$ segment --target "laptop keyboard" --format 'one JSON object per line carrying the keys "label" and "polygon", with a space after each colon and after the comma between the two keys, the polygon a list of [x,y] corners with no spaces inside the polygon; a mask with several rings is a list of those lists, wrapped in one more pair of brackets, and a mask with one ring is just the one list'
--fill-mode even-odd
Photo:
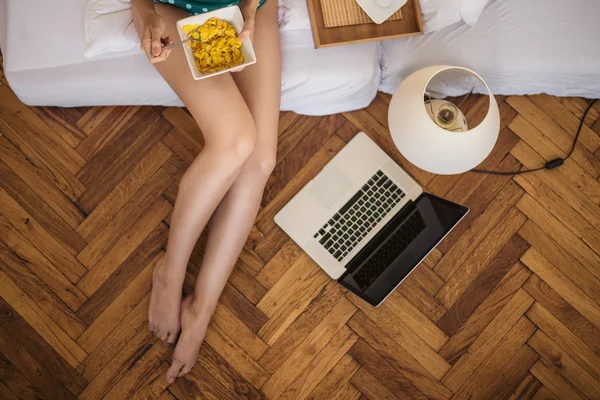
{"label": "laptop keyboard", "polygon": [[314,238],[319,240],[319,243],[340,263],[378,223],[405,197],[405,193],[379,169],[369,180],[319,231],[314,234]]}
{"label": "laptop keyboard", "polygon": [[419,212],[417,211],[412,214],[396,232],[386,241],[384,245],[377,250],[365,264],[352,275],[359,287],[364,291],[373,283],[394,260],[404,251],[425,228],[425,224]]}

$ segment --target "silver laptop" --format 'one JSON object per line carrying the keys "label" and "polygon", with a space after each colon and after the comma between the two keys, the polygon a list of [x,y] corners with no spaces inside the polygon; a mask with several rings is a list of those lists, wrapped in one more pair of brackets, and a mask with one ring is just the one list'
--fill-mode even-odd
{"label": "silver laptop", "polygon": [[468,212],[466,207],[423,193],[422,188],[365,134],[361,132],[354,137],[275,217],[275,222],[331,277],[373,305],[379,305],[406,277]]}

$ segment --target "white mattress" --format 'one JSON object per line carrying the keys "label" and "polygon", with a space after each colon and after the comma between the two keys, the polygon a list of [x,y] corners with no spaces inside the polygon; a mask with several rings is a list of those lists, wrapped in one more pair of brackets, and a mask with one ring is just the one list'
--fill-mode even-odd
{"label": "white mattress", "polygon": [[[182,105],[179,99],[146,59],[139,49],[116,53],[107,53],[93,59],[87,59],[82,55],[85,44],[84,21],[86,0],[55,0],[51,1],[24,0],[14,1],[0,0],[0,11],[5,8],[0,17],[9,19],[0,22],[0,44],[3,52],[5,73],[11,87],[23,102],[30,105],[80,106],[103,105]],[[282,31],[282,109],[315,115],[329,114],[366,107],[376,94],[380,79],[379,57],[380,47],[377,42],[330,49],[314,50],[310,29]],[[44,40],[40,40],[33,35],[43,32]],[[1,35],[4,28],[6,35]]]}
{"label": "white mattress", "polygon": [[[496,0],[490,4],[474,27],[457,24],[424,36],[383,42],[381,90],[392,94],[404,78],[419,68],[434,64],[446,64],[463,66],[473,69],[481,75],[495,94],[533,94],[543,92],[559,96],[580,96],[594,98],[600,97],[600,5],[600,0]],[[470,89],[467,84],[463,85],[452,82],[446,82],[435,91],[450,95],[462,94]]]}

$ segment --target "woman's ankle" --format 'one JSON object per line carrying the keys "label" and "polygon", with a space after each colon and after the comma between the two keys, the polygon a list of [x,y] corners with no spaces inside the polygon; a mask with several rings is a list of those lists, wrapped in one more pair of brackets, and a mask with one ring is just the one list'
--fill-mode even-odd
{"label": "woman's ankle", "polygon": [[193,311],[196,315],[212,316],[216,310],[217,302],[212,299],[207,299],[201,296],[198,296],[194,293],[192,296],[191,307]]}
{"label": "woman's ankle", "polygon": [[185,268],[183,269],[183,273],[179,273],[179,271],[173,265],[169,263],[166,255],[160,260],[159,260],[153,271],[153,280],[164,285],[171,286],[177,285],[182,288],[183,284],[183,281],[185,277]]}

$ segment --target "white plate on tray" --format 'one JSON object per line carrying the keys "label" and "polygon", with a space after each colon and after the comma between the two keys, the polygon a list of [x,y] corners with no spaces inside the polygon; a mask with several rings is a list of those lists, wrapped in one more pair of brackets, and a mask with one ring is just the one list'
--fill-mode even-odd
{"label": "white plate on tray", "polygon": [[406,4],[407,0],[356,0],[358,4],[373,21],[375,24],[380,24],[384,22],[403,6]]}

